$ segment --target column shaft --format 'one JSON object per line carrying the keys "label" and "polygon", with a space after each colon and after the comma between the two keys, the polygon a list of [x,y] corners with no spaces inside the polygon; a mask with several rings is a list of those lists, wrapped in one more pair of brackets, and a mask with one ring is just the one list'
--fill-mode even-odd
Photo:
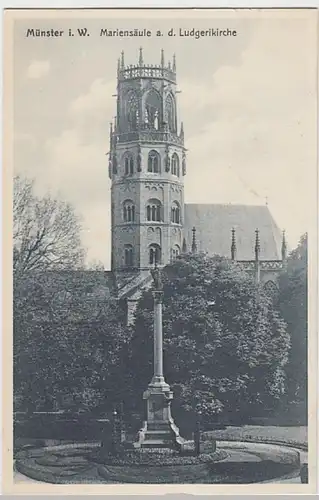
{"label": "column shaft", "polygon": [[163,377],[163,349],[162,326],[162,303],[156,299],[154,302],[154,377]]}

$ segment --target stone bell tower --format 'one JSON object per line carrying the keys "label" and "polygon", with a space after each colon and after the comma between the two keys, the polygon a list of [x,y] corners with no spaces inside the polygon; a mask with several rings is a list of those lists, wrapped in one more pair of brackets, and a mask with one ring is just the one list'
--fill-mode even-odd
{"label": "stone bell tower", "polygon": [[118,61],[117,78],[117,114],[110,131],[109,176],[112,181],[111,193],[112,213],[112,271],[144,271],[155,265],[165,265],[172,261],[181,252],[183,240],[184,201],[183,177],[186,173],[186,164],[183,125],[178,127],[176,103],[176,61],[165,63],[163,50],[159,65],[144,64],[142,49],[140,49],[138,64],[125,66],[123,51]]}

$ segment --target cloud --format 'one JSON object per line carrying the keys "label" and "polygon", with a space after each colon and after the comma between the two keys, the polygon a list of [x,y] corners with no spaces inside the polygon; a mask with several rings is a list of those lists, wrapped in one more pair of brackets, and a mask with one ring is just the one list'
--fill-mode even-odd
{"label": "cloud", "polygon": [[43,77],[47,75],[50,71],[50,62],[46,60],[33,60],[30,64],[27,69],[27,78],[34,79],[42,78]]}
{"label": "cloud", "polygon": [[[199,104],[195,113],[196,119],[184,124],[188,150],[188,174],[186,180],[186,198],[190,201],[246,203],[265,203],[266,196],[278,223],[287,229],[288,236],[295,243],[302,232],[307,230],[310,213],[314,208],[309,201],[309,194],[315,182],[316,127],[315,68],[313,56],[307,48],[311,46],[311,34],[303,33],[304,43],[295,34],[301,26],[293,22],[263,21],[258,27],[249,46],[243,53],[241,65],[220,67],[215,73],[212,83],[201,82]],[[195,104],[190,100],[190,107]]]}
{"label": "cloud", "polygon": [[72,101],[70,105],[69,110],[71,114],[78,117],[81,115],[91,114],[93,112],[104,112],[108,110],[110,103],[115,101],[111,97],[114,92],[114,86],[113,82],[105,82],[101,77],[93,81],[87,93],[82,94]]}
{"label": "cloud", "polygon": [[[184,120],[188,168],[185,184],[185,202],[264,204],[267,196],[270,208],[278,224],[286,229],[289,242],[295,243],[302,232],[307,230],[309,214],[313,209],[309,201],[314,185],[316,141],[315,66],[310,48],[314,39],[305,24],[288,21],[260,21],[248,44],[234,63],[217,67],[203,78],[201,74],[184,74],[179,83],[179,119]],[[37,178],[43,186],[54,187],[84,216],[83,242],[89,249],[90,259],[102,260],[108,267],[110,260],[110,185],[106,152],[109,148],[109,122],[116,112],[115,89],[115,74],[109,79],[98,78],[66,106],[63,121],[64,130],[44,143],[45,156],[37,169]]]}
{"label": "cloud", "polygon": [[77,212],[83,216],[83,229],[82,240],[84,245],[88,250],[88,260],[96,259],[105,262],[107,266],[110,261],[110,182],[108,176],[108,158],[106,154],[109,148],[108,123],[115,110],[115,106],[111,84],[101,79],[97,79],[92,84],[89,89],[71,102],[66,111],[66,116],[69,127],[58,136],[48,139],[45,144],[46,160],[46,168],[42,176],[42,184],[48,187],[53,186],[62,196],[73,204]]}
{"label": "cloud", "polygon": [[35,163],[35,158],[37,157],[38,147],[38,142],[36,138],[33,134],[27,133],[22,133],[16,132],[14,135],[14,174],[22,173],[27,176],[33,178],[37,177],[37,169]]}

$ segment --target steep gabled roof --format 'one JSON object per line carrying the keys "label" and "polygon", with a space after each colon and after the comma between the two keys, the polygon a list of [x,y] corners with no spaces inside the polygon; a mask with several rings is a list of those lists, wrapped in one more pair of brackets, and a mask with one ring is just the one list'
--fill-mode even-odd
{"label": "steep gabled roof", "polygon": [[281,260],[281,233],[272,216],[267,206],[235,205],[229,204],[225,205],[221,204],[185,204],[184,236],[185,236],[188,251],[190,251],[192,242],[192,228],[196,227],[196,240],[198,250],[206,252],[210,255],[218,254],[226,257],[230,257],[231,240],[231,231],[233,227],[236,231],[237,255],[238,260],[254,260],[255,230],[259,228],[261,254],[260,252],[260,258],[264,260]]}

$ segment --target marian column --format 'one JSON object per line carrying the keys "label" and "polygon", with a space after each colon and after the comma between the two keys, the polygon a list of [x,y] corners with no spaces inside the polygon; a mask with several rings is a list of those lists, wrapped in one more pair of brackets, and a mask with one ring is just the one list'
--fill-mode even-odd
{"label": "marian column", "polygon": [[152,385],[160,384],[164,383],[163,370],[163,345],[162,322],[162,312],[163,292],[159,290],[154,290],[152,294],[154,301],[154,373],[152,381]]}
{"label": "marian column", "polygon": [[159,269],[155,265],[155,269],[151,271],[154,283],[152,294],[154,301],[154,371],[152,379],[143,395],[146,406],[146,418],[140,431],[138,440],[135,444],[136,447],[151,448],[175,448],[180,449],[184,441],[180,436],[178,427],[175,424],[171,414],[171,403],[173,399],[173,393],[170,389],[170,387],[165,381],[163,371],[163,343],[162,320],[162,306],[164,293]]}

